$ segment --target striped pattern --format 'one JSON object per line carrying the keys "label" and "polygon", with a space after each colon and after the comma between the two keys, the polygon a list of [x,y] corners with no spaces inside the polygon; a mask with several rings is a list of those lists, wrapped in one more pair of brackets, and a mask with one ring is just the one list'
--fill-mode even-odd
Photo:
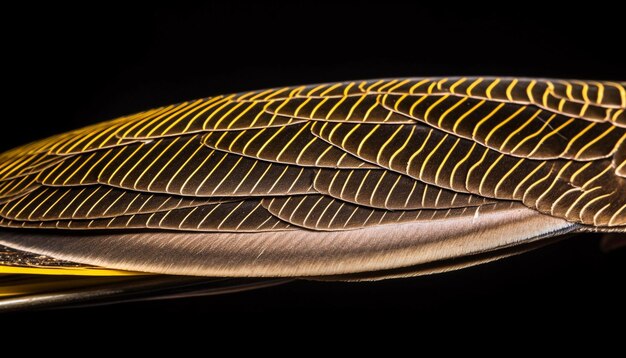
{"label": "striped pattern", "polygon": [[40,221],[78,219],[94,219],[168,211],[181,208],[194,207],[209,203],[226,202],[226,199],[216,198],[197,198],[131,191],[100,185],[80,187],[41,187],[23,196],[18,200],[9,201],[0,208],[0,216],[8,219],[22,221]]}
{"label": "striped pattern", "polygon": [[137,143],[114,149],[86,153],[72,157],[40,172],[35,181],[48,186],[59,187],[103,184],[136,191],[192,196],[215,197],[302,194],[311,192],[314,170],[296,166],[284,165],[257,160],[227,152],[213,150],[203,145],[200,134],[186,137],[165,138],[144,143]]}
{"label": "striped pattern", "polygon": [[308,167],[316,167],[341,168],[345,169],[375,167],[322,140],[311,133],[312,121],[298,125],[266,128],[258,130],[221,132],[210,132],[204,138],[204,144],[211,148],[263,160],[280,163],[291,164]]}
{"label": "striped pattern", "polygon": [[462,208],[482,205],[495,201],[482,197],[458,192],[427,184],[423,182],[395,172],[383,170],[319,170],[315,178],[314,186],[317,191],[321,193],[343,201],[369,207],[392,210],[433,209]]}
{"label": "striped pattern", "polygon": [[481,206],[457,208],[445,210],[386,210],[376,209],[344,202],[340,200],[323,195],[305,195],[303,196],[266,199],[263,204],[272,214],[283,220],[307,229],[318,230],[348,230],[359,229],[372,226],[410,222],[441,220],[463,216],[475,216],[482,210],[504,210],[509,209],[514,205],[520,205],[512,202],[502,203],[499,207],[495,204]]}
{"label": "striped pattern", "polygon": [[88,230],[115,229],[250,232],[292,230],[354,230],[374,226],[426,220],[445,220],[520,205],[597,230],[626,230],[626,83],[609,82],[476,77],[472,78],[415,78],[350,82],[272,89],[200,99],[138,113],[57,135],[0,154],[0,227]]}
{"label": "striped pattern", "polygon": [[198,205],[193,207],[166,209],[150,213],[141,213],[129,215],[120,215],[104,218],[89,219],[84,217],[77,219],[56,219],[45,221],[30,220],[28,221],[0,219],[0,225],[15,228],[42,229],[57,229],[78,230],[141,229],[197,231],[228,232],[253,232],[289,230],[292,226],[272,215],[262,207],[260,201],[246,201],[219,203],[207,205]]}
{"label": "striped pattern", "polygon": [[552,159],[563,158],[581,160],[588,160],[608,157],[616,153],[617,145],[626,137],[626,129],[616,126],[609,122],[582,121],[572,117],[531,106],[492,101],[476,98],[461,97],[450,94],[434,96],[413,96],[409,97],[384,95],[384,104],[391,110],[398,112],[460,137],[472,140],[503,153],[521,157],[532,157],[538,159]]}

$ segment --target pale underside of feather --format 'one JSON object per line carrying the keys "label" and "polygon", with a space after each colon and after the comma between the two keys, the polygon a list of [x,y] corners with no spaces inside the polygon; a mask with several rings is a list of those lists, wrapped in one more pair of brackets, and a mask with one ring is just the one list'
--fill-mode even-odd
{"label": "pale underside of feather", "polygon": [[314,231],[302,229],[280,232],[238,233],[182,233],[154,232],[115,234],[83,234],[79,236],[34,232],[24,233],[17,231],[6,233],[0,240],[0,244],[65,260],[116,269],[166,274],[229,277],[282,277],[327,276],[379,271],[411,266],[488,252],[576,230],[578,225],[542,214],[521,205],[516,205],[505,210],[439,220],[367,227],[359,230],[335,231]]}

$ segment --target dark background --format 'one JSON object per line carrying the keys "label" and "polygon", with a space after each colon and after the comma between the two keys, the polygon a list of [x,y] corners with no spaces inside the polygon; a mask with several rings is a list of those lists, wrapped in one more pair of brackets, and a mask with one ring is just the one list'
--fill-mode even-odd
{"label": "dark background", "polygon": [[[440,6],[410,5],[385,1],[375,6],[357,3],[325,5],[317,2],[283,4],[268,1],[247,5],[236,2],[178,6],[110,7],[103,3],[84,8],[36,5],[4,11],[2,24],[3,98],[1,149],[109,118],[188,99],[268,87],[343,80],[403,76],[494,75],[626,80],[626,62],[620,52],[624,46],[624,21],[617,12],[605,7],[570,8],[551,11],[535,6],[500,8],[460,6],[442,1]],[[57,317],[67,317],[68,312],[85,317],[114,314],[168,313],[195,318],[198,313],[228,316],[253,313],[288,314],[298,318],[305,314],[330,313],[334,315],[380,313],[418,323],[413,317],[473,315],[478,321],[493,317],[512,322],[522,318],[550,320],[602,317],[613,318],[624,309],[625,250],[607,255],[600,253],[596,236],[575,238],[529,254],[449,274],[372,283],[337,283],[303,282],[248,293],[171,302],[157,302],[44,313]]]}

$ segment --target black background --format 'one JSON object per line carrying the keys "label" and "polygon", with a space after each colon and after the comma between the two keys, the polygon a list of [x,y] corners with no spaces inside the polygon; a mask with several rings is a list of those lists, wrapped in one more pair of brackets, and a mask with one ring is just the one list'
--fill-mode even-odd
{"label": "black background", "polygon": [[[624,22],[615,11],[604,7],[570,8],[551,11],[535,6],[510,5],[510,9],[456,5],[441,1],[440,6],[410,5],[385,1],[375,6],[358,3],[331,4],[263,2],[248,4],[209,3],[204,5],[110,7],[103,4],[87,7],[35,6],[5,11],[2,24],[3,98],[1,149],[102,120],[152,107],[216,94],[287,85],[356,79],[408,76],[497,75],[626,80],[625,60],[619,52],[624,48]],[[408,320],[417,325],[413,317],[473,315],[483,320],[490,316],[513,322],[522,318],[550,320],[599,316],[610,318],[623,311],[626,295],[623,290],[626,256],[623,251],[604,255],[599,250],[596,236],[578,237],[529,254],[449,274],[372,283],[337,283],[303,282],[248,293],[171,302],[155,302],[42,313],[56,317],[151,313],[171,313],[192,318],[201,313],[214,317],[253,313],[288,314],[299,318],[304,314],[381,314]]]}

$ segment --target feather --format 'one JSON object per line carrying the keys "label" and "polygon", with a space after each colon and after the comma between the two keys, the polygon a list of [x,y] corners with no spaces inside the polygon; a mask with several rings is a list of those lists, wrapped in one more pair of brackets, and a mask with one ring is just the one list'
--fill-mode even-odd
{"label": "feather", "polygon": [[457,192],[426,184],[422,182],[394,172],[383,170],[334,170],[322,169],[317,172],[314,183],[314,187],[319,193],[328,195],[341,200],[364,206],[392,210],[431,209],[439,209],[471,207],[494,202],[493,200],[478,196]]}
{"label": "feather", "polygon": [[213,132],[208,133],[203,139],[203,143],[210,148],[254,158],[279,163],[310,167],[325,168],[370,168],[374,166],[347,153],[318,138],[311,133],[311,121],[303,124],[243,131]]}
{"label": "feather", "polygon": [[547,216],[519,205],[515,205],[505,210],[453,217],[442,220],[371,226],[360,230],[316,231],[304,229],[281,232],[226,233],[172,233],[155,231],[149,232],[116,233],[38,232],[8,231],[0,239],[0,244],[73,262],[122,270],[167,274],[221,277],[280,277],[325,276],[393,269],[470,255],[575,231],[578,225],[558,218]]}
{"label": "feather", "polygon": [[168,195],[127,190],[101,185],[92,185],[81,187],[40,187],[22,196],[19,200],[13,199],[0,207],[0,216],[7,219],[21,221],[42,221],[80,219],[98,219],[159,212],[198,206],[206,204],[229,201],[222,198],[202,198]]}
{"label": "feather", "polygon": [[[409,276],[457,269],[523,252],[576,232],[595,231],[619,235],[626,232],[626,114],[626,90],[623,83],[609,82],[513,78],[460,77],[389,79],[288,87],[216,96],[148,110],[39,140],[0,154],[0,243],[15,252],[0,256],[0,273],[62,275],[69,272],[83,276],[152,274],[230,277],[304,277],[314,279],[358,280]],[[45,284],[78,291],[77,298],[91,295],[83,283],[50,279]],[[113,286],[125,287],[133,282],[131,278],[110,281]],[[45,297],[57,297],[53,288]]]}

